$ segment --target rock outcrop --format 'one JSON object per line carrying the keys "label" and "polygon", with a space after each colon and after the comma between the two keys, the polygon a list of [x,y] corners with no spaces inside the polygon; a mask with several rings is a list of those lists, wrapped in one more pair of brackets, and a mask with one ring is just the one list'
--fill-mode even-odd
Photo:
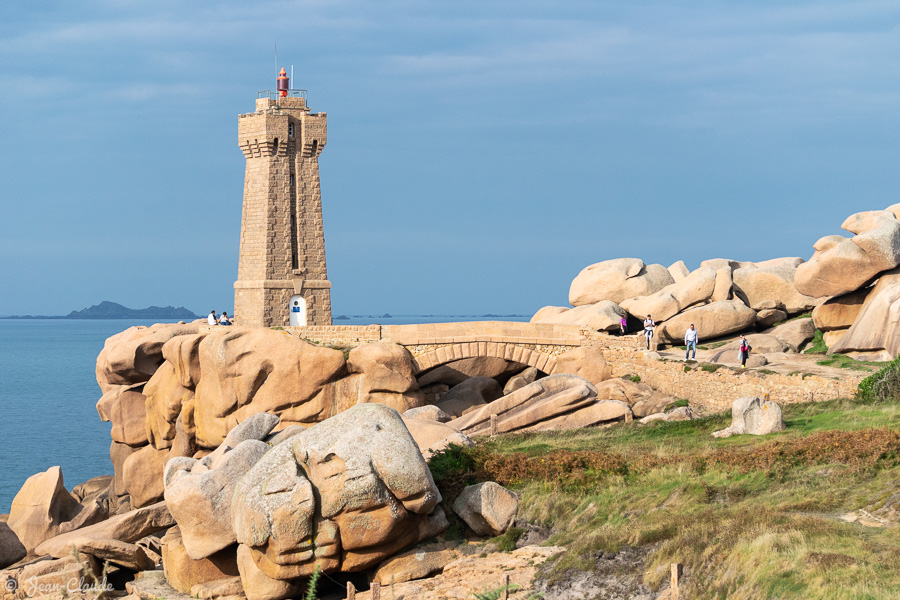
{"label": "rock outcrop", "polygon": [[498,432],[507,432],[525,429],[543,421],[593,405],[596,401],[597,393],[596,388],[588,381],[576,375],[560,374],[540,379],[514,392],[456,419],[452,420],[449,424],[468,436],[483,435],[490,433],[492,415],[497,417]]}
{"label": "rock outcrop", "polygon": [[832,298],[818,306],[811,312],[815,327],[824,332],[847,329],[852,325],[857,318],[867,297],[871,291],[871,288],[864,288],[853,292]]}
{"label": "rock outcrop", "polygon": [[269,578],[285,581],[311,575],[317,566],[323,571],[357,571],[376,564],[395,551],[437,533],[447,526],[446,518],[437,506],[440,496],[417,446],[396,411],[380,404],[360,404],[302,432],[273,448],[238,481],[232,504],[234,530],[238,543],[249,548],[254,564]]}
{"label": "rock outcrop", "polygon": [[532,317],[531,322],[536,323],[551,323],[579,325],[597,331],[618,331],[620,327],[620,319],[626,315],[626,310],[614,302],[608,300],[604,300],[596,303],[578,306],[574,308],[560,311],[551,311],[546,309],[559,307],[546,307],[542,309]]}
{"label": "rock outcrop", "polygon": [[452,444],[460,446],[470,446],[474,445],[471,439],[452,426],[448,424],[426,419],[408,418],[404,417],[403,421],[426,460],[434,453],[443,449]]}
{"label": "rock outcrop", "polygon": [[896,268],[900,262],[900,224],[891,210],[858,213],[847,218],[841,228],[856,234],[852,239],[836,235],[823,237],[814,244],[815,252],[810,260],[797,268],[795,283],[799,292],[813,297],[836,296],[857,290],[879,273]]}
{"label": "rock outcrop", "polygon": [[71,555],[72,547],[87,539],[100,541],[107,540],[117,540],[129,543],[135,543],[147,536],[169,528],[175,523],[164,501],[153,505],[120,514],[103,521],[47,540],[35,549],[35,555],[60,558]]}
{"label": "rock outcrop", "polygon": [[779,405],[770,401],[762,401],[756,397],[743,397],[734,401],[732,408],[732,423],[730,427],[713,433],[714,437],[726,437],[743,434],[762,435],[784,430],[785,428],[781,409]]}
{"label": "rock outcrop", "polygon": [[458,417],[478,407],[493,401],[502,396],[503,392],[499,384],[493,377],[473,377],[453,387],[439,399],[436,405],[440,410],[452,417]]}
{"label": "rock outcrop", "polygon": [[569,303],[576,307],[588,304],[594,304],[606,300],[619,303],[628,298],[653,294],[675,281],[665,266],[656,264],[646,265],[638,258],[619,258],[590,265],[581,271],[571,284],[569,294]]}
{"label": "rock outcrop", "polygon": [[603,382],[597,385],[598,398],[602,400],[613,400],[621,402],[627,405],[631,408],[634,417],[640,418],[661,411],[676,400],[675,398],[652,389],[651,387],[643,383],[634,382],[627,379],[615,378]]}
{"label": "rock outcrop", "polygon": [[[755,310],[761,310],[767,308],[781,308],[790,315],[804,312],[814,307],[817,303],[815,298],[799,293],[794,283],[795,274],[798,267],[804,262],[802,258],[781,258],[757,263],[752,266],[743,267],[733,271],[733,284],[747,300],[749,306]],[[771,307],[767,305],[774,301],[777,306]]]}
{"label": "rock outcrop", "polygon": [[811,318],[796,318],[777,327],[771,331],[771,335],[778,339],[788,346],[793,352],[797,352],[809,341],[814,337],[815,331],[815,326]]}
{"label": "rock outcrop", "polygon": [[194,417],[197,443],[204,448],[215,448],[224,440],[228,431],[251,415],[262,412],[277,413],[283,426],[294,424],[312,424],[327,418],[332,399],[330,383],[336,380],[344,368],[344,358],[340,351],[313,345],[286,334],[266,329],[237,329],[226,333],[207,336],[199,345],[200,380],[195,390]]}
{"label": "rock outcrop", "polygon": [[829,353],[863,352],[884,354],[875,358],[889,359],[900,354],[900,273],[900,269],[895,269],[881,277],[868,294],[856,318],[845,334],[828,349]]}
{"label": "rock outcrop", "polygon": [[24,545],[21,543],[16,534],[5,522],[0,522],[0,569],[4,568],[26,557],[27,551]]}
{"label": "rock outcrop", "polygon": [[338,411],[344,410],[355,404],[363,402],[375,402],[389,406],[401,412],[424,405],[424,395],[421,391],[415,376],[415,368],[412,355],[403,346],[385,342],[374,342],[355,347],[349,353],[347,364],[349,375],[341,379],[340,386],[341,393],[338,399]]}
{"label": "rock outcrop", "polygon": [[664,322],[657,328],[656,333],[660,341],[667,343],[683,342],[685,332],[691,323],[695,324],[701,339],[711,339],[739,332],[753,326],[756,320],[756,312],[738,300],[714,302],[684,311]]}
{"label": "rock outcrop", "polygon": [[621,306],[633,316],[641,318],[648,314],[658,321],[666,320],[694,305],[704,303],[710,299],[715,288],[716,280],[716,270],[710,267],[700,267],[687,277],[676,283],[671,284],[651,295],[630,298],[621,302]]}
{"label": "rock outcrop", "polygon": [[96,501],[85,507],[65,489],[61,467],[55,466],[46,471],[29,477],[13,499],[7,525],[27,551],[31,552],[45,541],[57,536],[92,524],[103,519],[107,516],[106,512]]}
{"label": "rock outcrop", "polygon": [[596,386],[610,377],[610,369],[600,347],[580,347],[560,354],[556,359],[556,365],[554,369],[554,374],[569,374],[576,375],[590,382]]}
{"label": "rock outcrop", "polygon": [[483,536],[496,536],[502,534],[513,525],[518,509],[518,500],[515,494],[494,482],[484,482],[464,488],[453,504],[453,511],[477,534]]}

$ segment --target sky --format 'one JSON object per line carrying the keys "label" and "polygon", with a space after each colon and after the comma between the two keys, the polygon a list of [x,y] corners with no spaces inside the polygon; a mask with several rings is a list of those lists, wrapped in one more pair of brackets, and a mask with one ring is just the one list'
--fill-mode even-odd
{"label": "sky", "polygon": [[567,305],[568,285],[581,269],[601,260],[631,256],[667,265],[683,259],[692,270],[708,257],[760,260],[782,256],[810,257],[816,239],[837,232],[846,215],[900,203],[900,4],[888,1],[745,2],[459,1],[60,1],[0,2],[0,314],[64,314],[108,299],[130,306],[183,305],[199,313],[232,309],[238,257],[244,161],[237,144],[237,114],[253,111],[257,91],[274,88],[277,68],[295,69],[292,87],[308,89],[311,109],[328,113],[328,143],[320,158],[327,258],[334,314],[531,314],[543,305]]}

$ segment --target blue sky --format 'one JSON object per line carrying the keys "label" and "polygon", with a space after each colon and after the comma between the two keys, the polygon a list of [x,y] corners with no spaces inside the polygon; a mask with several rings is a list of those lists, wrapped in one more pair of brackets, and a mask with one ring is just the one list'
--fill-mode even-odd
{"label": "blue sky", "polygon": [[244,159],[237,146],[237,114],[252,111],[257,91],[274,87],[276,42],[281,66],[294,68],[294,86],[309,89],[311,109],[329,113],[329,140],[320,160],[328,263],[335,314],[532,312],[545,304],[565,305],[570,280],[587,264],[626,255],[666,264],[682,259],[692,268],[707,257],[759,260],[781,256],[810,256],[816,238],[837,232],[847,214],[900,202],[900,5],[894,2],[527,2],[322,1],[318,2],[5,2],[0,5],[0,277],[0,314],[62,314],[108,299],[135,307],[157,304],[184,305],[202,314],[213,306],[231,311],[237,266]]}

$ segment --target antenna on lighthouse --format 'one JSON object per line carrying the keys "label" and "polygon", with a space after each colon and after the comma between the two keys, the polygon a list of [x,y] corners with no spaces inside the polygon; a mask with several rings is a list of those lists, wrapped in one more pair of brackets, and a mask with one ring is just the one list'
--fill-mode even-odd
{"label": "antenna on lighthouse", "polygon": [[291,68],[291,72],[290,81],[294,81],[294,67],[292,63]]}
{"label": "antenna on lighthouse", "polygon": [[276,72],[278,71],[278,67],[277,50],[277,43],[274,44],[275,52],[275,64],[276,62],[275,68]]}

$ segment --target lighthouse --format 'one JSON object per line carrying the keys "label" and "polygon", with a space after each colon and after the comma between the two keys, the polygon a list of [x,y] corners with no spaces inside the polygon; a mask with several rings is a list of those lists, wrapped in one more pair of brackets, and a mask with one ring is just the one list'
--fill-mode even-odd
{"label": "lighthouse", "polygon": [[318,159],[327,141],[326,113],[311,113],[306,90],[291,89],[285,70],[281,69],[276,81],[276,91],[259,91],[254,112],[238,115],[239,146],[246,159],[243,199],[238,277],[235,283],[235,317],[241,326],[284,326],[331,325],[331,284],[327,278]]}

